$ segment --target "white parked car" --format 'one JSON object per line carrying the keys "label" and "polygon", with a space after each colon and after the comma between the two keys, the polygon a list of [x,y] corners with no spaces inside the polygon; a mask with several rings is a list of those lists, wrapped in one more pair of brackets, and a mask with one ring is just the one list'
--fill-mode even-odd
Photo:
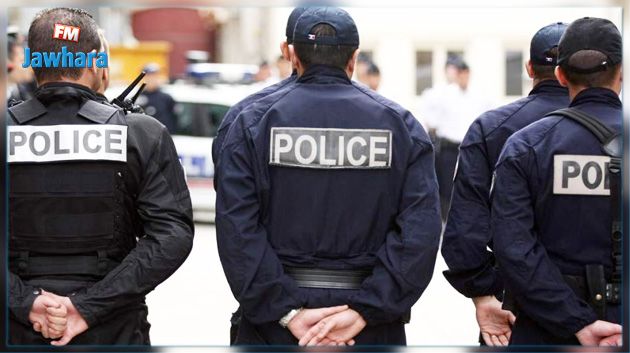
{"label": "white parked car", "polygon": [[252,85],[215,85],[211,87],[183,84],[175,84],[163,86],[163,91],[171,95],[176,102],[177,124],[177,131],[172,136],[181,161],[186,173],[187,181],[191,195],[195,221],[214,222],[216,194],[213,183],[214,169],[211,154],[212,142],[223,118],[231,106],[260,88]]}

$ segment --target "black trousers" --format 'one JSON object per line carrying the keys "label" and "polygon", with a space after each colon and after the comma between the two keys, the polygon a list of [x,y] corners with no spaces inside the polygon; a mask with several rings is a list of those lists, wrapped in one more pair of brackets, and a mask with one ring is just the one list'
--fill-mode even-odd
{"label": "black trousers", "polygon": [[[112,313],[104,322],[93,327],[88,328],[88,330],[74,338],[69,344],[72,345],[150,345],[150,340],[149,335],[150,325],[147,320],[148,312],[148,308],[144,303],[139,305]],[[43,345],[50,346],[50,339],[46,339],[39,333],[33,330],[31,326],[26,326],[19,322],[11,318],[9,324],[9,345]]]}
{"label": "black trousers", "polygon": [[435,164],[436,174],[438,182],[441,207],[442,220],[445,221],[450,207],[450,203],[453,185],[453,181],[456,167],[459,150],[459,143],[443,138],[438,137],[436,143],[436,151]]}
{"label": "black trousers", "polygon": [[[237,326],[232,328],[235,335],[233,345],[298,345],[298,339],[294,337],[288,329],[282,327],[276,322],[269,323],[261,325],[255,325],[241,317]],[[366,326],[354,339],[357,345],[406,345],[406,337],[404,325],[401,321],[400,323],[395,323],[371,326]]]}

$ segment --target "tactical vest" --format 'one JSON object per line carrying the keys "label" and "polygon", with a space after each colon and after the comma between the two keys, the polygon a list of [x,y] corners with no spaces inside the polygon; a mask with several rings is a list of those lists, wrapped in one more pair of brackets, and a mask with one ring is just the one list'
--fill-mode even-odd
{"label": "tactical vest", "polygon": [[9,122],[9,231],[10,269],[22,278],[46,277],[83,278],[102,278],[122,260],[131,250],[141,232],[141,227],[134,205],[137,186],[133,181],[127,162],[127,125],[124,112],[111,106],[84,98],[77,115],[87,120],[75,119],[68,125],[46,125],[47,108],[36,98],[9,108],[10,115]]}

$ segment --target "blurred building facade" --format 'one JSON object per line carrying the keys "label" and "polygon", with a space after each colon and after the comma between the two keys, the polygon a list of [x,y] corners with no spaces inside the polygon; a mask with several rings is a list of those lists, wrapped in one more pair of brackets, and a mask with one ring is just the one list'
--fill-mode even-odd
{"label": "blurred building facade", "polygon": [[[462,54],[471,69],[470,89],[481,93],[498,105],[528,93],[532,85],[523,68],[528,58],[529,42],[533,34],[541,27],[557,21],[569,22],[584,16],[607,17],[621,29],[622,11],[617,0],[603,0],[600,7],[554,7],[522,8],[504,7],[468,8],[402,7],[347,7],[356,22],[361,36],[361,50],[369,55],[381,69],[380,93],[402,104],[413,112],[424,89],[444,83],[444,65],[449,54]],[[111,8],[107,7],[93,8],[92,12],[103,27],[112,46],[133,47],[143,42],[156,40],[169,43],[168,65],[171,79],[184,74],[187,50],[196,50],[208,53],[208,57],[212,62],[258,64],[262,61],[274,62],[279,54],[279,43],[284,39],[284,30],[291,7],[259,7],[152,8]],[[26,32],[30,21],[39,9],[35,8],[14,8],[9,14],[9,24],[16,24]],[[111,59],[115,69],[116,61]]]}

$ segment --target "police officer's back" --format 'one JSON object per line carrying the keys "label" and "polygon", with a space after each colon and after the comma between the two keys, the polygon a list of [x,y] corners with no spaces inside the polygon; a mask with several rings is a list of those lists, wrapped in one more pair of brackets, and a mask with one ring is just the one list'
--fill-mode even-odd
{"label": "police officer's back", "polygon": [[292,344],[300,338],[289,324],[289,331],[278,325],[278,320],[291,318],[295,309],[328,307],[347,303],[358,320],[368,324],[356,338],[357,344],[405,344],[404,317],[426,287],[432,275],[440,230],[439,208],[431,142],[412,114],[396,104],[350,81],[359,42],[356,26],[347,13],[335,8],[308,9],[299,19],[294,32],[295,61],[300,77],[295,84],[258,101],[241,113],[228,133],[219,160],[220,177],[217,196],[217,231],[219,252],[227,279],[244,312],[241,325],[249,328],[249,334],[239,332],[237,343]]}
{"label": "police officer's back", "polygon": [[621,86],[621,37],[616,27],[607,19],[585,18],[574,21],[566,30],[560,42],[557,75],[561,84],[569,86],[572,112],[589,114],[591,122],[584,125],[575,119],[556,113],[521,130],[508,139],[497,164],[492,207],[492,231],[495,253],[506,284],[506,301],[512,301],[517,318],[512,334],[512,344],[598,344],[602,338],[620,340],[621,327],[608,322],[620,322],[621,309],[619,305],[620,268],[618,242],[613,240],[615,214],[621,212],[612,204],[619,192],[619,166],[615,169],[609,149],[604,150],[597,134],[591,131],[599,123],[612,134],[622,132],[622,106],[618,96]]}
{"label": "police officer's back", "polygon": [[460,146],[451,202],[441,250],[449,269],[443,273],[447,279],[459,292],[473,300],[477,309],[477,317],[485,344],[494,345],[497,340],[507,343],[510,327],[510,314],[501,309],[501,302],[493,297],[501,298],[503,293],[503,283],[499,269],[495,265],[494,253],[488,249],[492,244],[490,229],[490,193],[493,171],[504,143],[510,135],[522,128],[544,117],[546,113],[568,106],[569,101],[568,90],[560,85],[554,76],[554,69],[557,62],[557,46],[567,24],[555,23],[540,29],[532,38],[530,48],[530,59],[527,65],[527,70],[534,83],[534,87],[527,97],[484,113],[473,122]]}
{"label": "police officer's back", "polygon": [[[9,190],[10,342],[14,344],[45,344],[49,341],[31,327],[42,329],[42,322],[34,321],[42,296],[52,298],[67,308],[67,328],[59,343],[96,344],[150,344],[145,295],[172,274],[186,258],[192,246],[193,228],[190,198],[174,145],[166,129],[152,117],[139,114],[125,115],[124,111],[104,101],[103,96],[96,94],[106,73],[98,68],[35,68],[39,86],[33,98],[9,108],[9,157],[10,186]],[[101,48],[96,24],[89,14],[77,9],[43,10],[34,20],[29,31],[29,45],[33,51],[52,52],[57,44],[51,35],[55,22],[82,28],[77,44],[64,43],[71,52],[88,52]]]}

